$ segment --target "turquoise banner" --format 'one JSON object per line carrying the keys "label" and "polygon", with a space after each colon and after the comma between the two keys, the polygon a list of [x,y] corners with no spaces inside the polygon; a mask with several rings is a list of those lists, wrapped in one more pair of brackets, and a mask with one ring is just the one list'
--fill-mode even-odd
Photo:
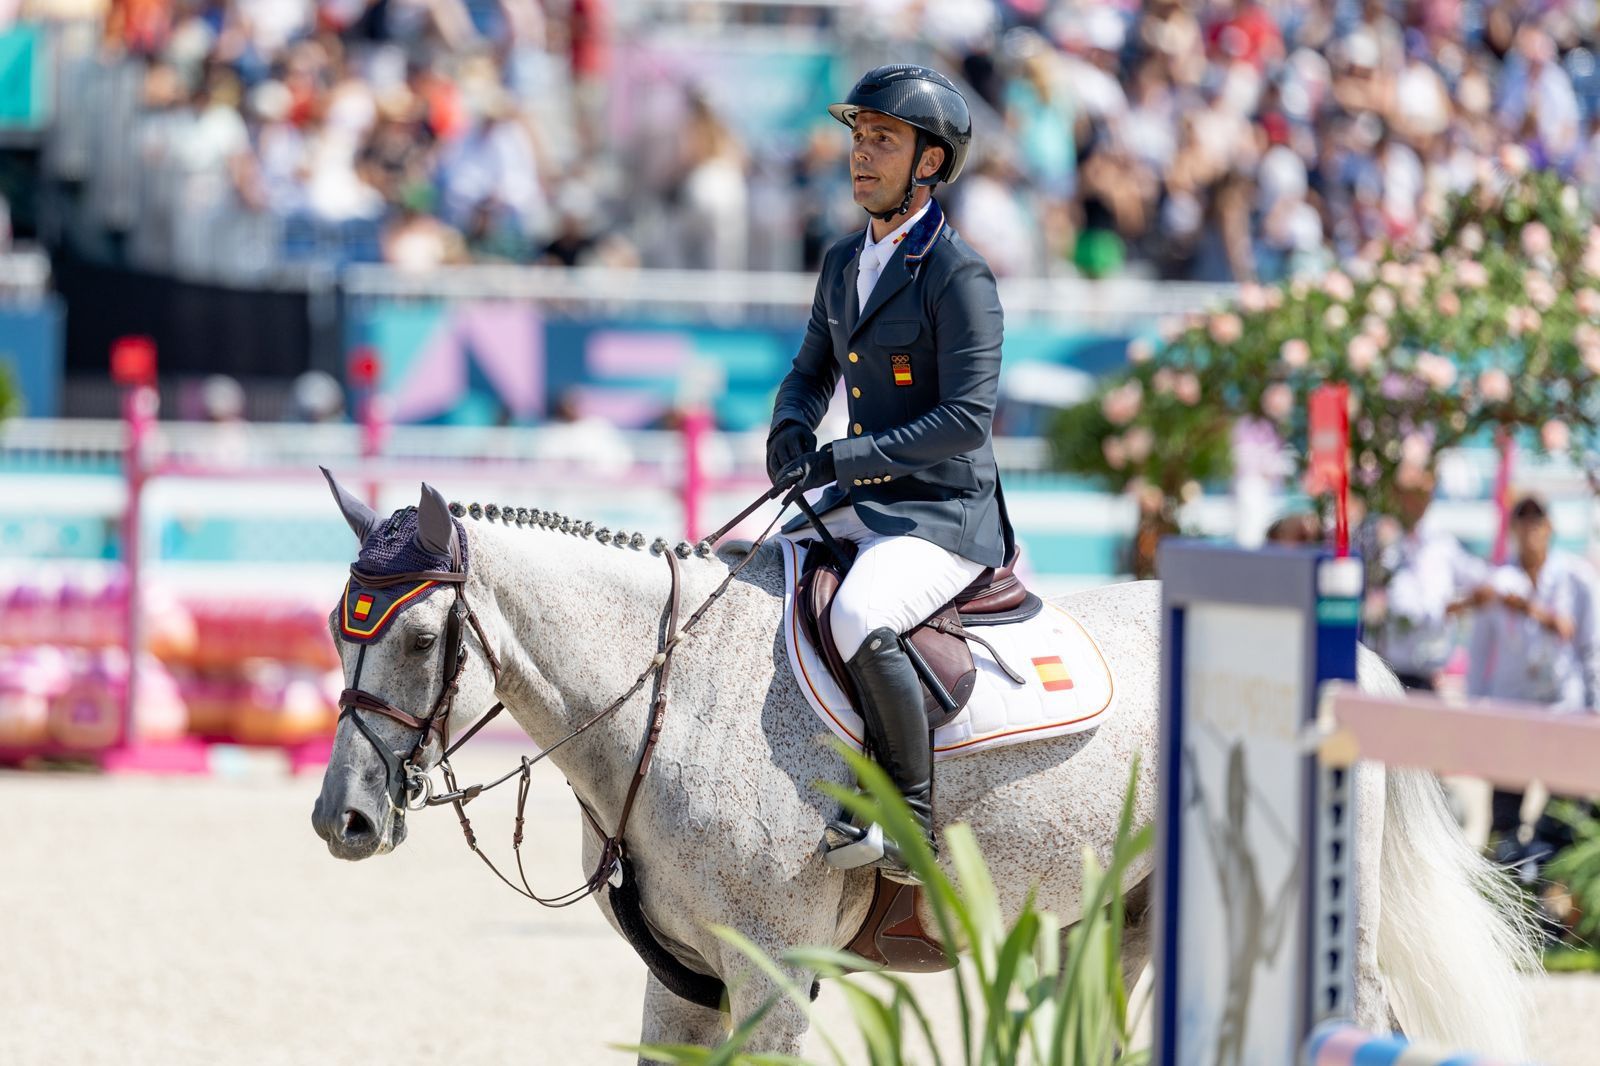
{"label": "turquoise banner", "polygon": [[[774,391],[789,367],[803,335],[803,326],[694,326],[646,320],[546,321],[532,304],[503,302],[432,302],[363,300],[350,305],[346,320],[346,350],[371,345],[382,362],[381,386],[396,422],[475,425],[522,424],[575,415],[597,416],[629,429],[660,424],[693,388],[710,393],[718,426],[735,431],[763,426],[769,419]],[[1043,363],[1098,373],[1123,362],[1127,336],[1020,326],[1007,329],[1003,376]],[[1038,414],[1014,398],[1007,413],[1006,433],[1035,433]]]}
{"label": "turquoise banner", "polygon": [[19,24],[0,32],[0,129],[17,130],[40,130],[48,123],[51,107],[48,76],[49,67],[49,39],[42,26]]}

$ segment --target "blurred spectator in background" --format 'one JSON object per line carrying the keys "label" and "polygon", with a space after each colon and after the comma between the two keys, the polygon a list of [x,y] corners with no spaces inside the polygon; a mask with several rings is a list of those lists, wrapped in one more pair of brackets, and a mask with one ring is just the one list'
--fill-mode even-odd
{"label": "blurred spectator in background", "polygon": [[1266,532],[1266,542],[1287,545],[1321,545],[1326,538],[1321,517],[1314,510],[1288,514],[1273,522]]}
{"label": "blurred spectator in background", "polygon": [[[1517,556],[1516,562],[1498,568],[1472,598],[1477,608],[1469,651],[1468,693],[1472,696],[1502,698],[1542,704],[1558,713],[1594,713],[1600,706],[1600,638],[1596,578],[1586,561],[1552,546],[1553,530],[1546,503],[1533,495],[1519,500],[1511,511],[1510,530]],[[1535,865],[1554,848],[1554,838],[1564,831],[1549,817],[1540,817],[1526,851],[1519,842],[1524,793],[1495,789],[1492,807],[1492,833],[1501,839],[1498,859],[1508,862],[1531,858]]]}
{"label": "blurred spectator in background", "polygon": [[688,119],[683,132],[680,193],[683,203],[683,252],[686,266],[692,269],[737,270],[745,267],[747,248],[747,207],[746,156],[738,138],[701,92],[688,94]]}
{"label": "blurred spectator in background", "polygon": [[[773,102],[811,90],[776,69],[761,93],[718,79],[745,78],[739,63],[709,57],[785,49],[772,25],[794,27],[800,47],[848,53],[859,39],[895,25],[898,49],[927,52],[1004,118],[1003,128],[975,146],[971,187],[951,196],[952,216],[985,218],[1016,232],[985,251],[1010,275],[1140,275],[1209,281],[1272,279],[1312,272],[1375,241],[1425,239],[1426,212],[1492,164],[1557,166],[1590,198],[1600,196],[1596,5],[1312,0],[1028,0],[885,0],[826,8],[657,5],[631,10],[621,33],[606,0],[182,0],[117,0],[108,8],[99,74],[56,119],[94,158],[76,174],[62,173],[61,200],[94,226],[65,227],[104,257],[125,254],[148,269],[228,272],[252,248],[261,271],[283,262],[379,260],[382,231],[443,230],[412,217],[425,212],[457,235],[470,259],[574,265],[587,256],[700,268],[813,265],[819,249],[855,224],[840,158],[805,130],[767,137]],[[680,48],[684,28],[705,36],[708,61],[689,70],[647,70],[613,61],[620,48]],[[583,218],[561,207],[574,187],[593,199]],[[629,144],[612,136],[620,116],[631,116]]]}
{"label": "blurred spectator in background", "polygon": [[1455,618],[1487,578],[1487,564],[1468,552],[1455,537],[1424,522],[1433,497],[1434,474],[1420,470],[1398,494],[1397,506],[1400,535],[1381,550],[1380,566],[1388,572],[1381,623],[1374,634],[1374,647],[1394,669],[1401,683],[1409,689],[1431,691],[1455,644]]}

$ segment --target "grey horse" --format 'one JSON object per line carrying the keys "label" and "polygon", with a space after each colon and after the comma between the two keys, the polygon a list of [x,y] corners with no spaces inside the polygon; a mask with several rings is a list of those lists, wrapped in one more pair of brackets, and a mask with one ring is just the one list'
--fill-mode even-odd
{"label": "grey horse", "polygon": [[[820,857],[824,825],[837,809],[816,783],[850,783],[849,771],[792,677],[779,630],[785,570],[778,551],[762,548],[677,649],[666,723],[626,833],[647,921],[660,941],[686,966],[725,982],[733,1022],[750,1015],[777,991],[766,976],[710,930],[729,925],[772,955],[800,945],[844,946],[864,918],[871,890],[870,873],[837,871]],[[1433,776],[1362,765],[1357,776],[1358,1023],[1381,1031],[1397,1021],[1412,1036],[1516,1060],[1523,1054],[1525,995],[1518,971],[1530,958],[1509,886],[1464,839]],[[466,638],[467,659],[447,733],[457,737],[497,698],[537,746],[547,748],[629,688],[656,652],[669,585],[669,564],[632,537],[597,540],[579,523],[525,524],[471,517],[452,526],[442,498],[425,487],[416,519],[436,536],[465,536],[469,567],[462,591],[482,626]],[[976,753],[939,765],[939,823],[969,823],[989,864],[1006,914],[1018,913],[1030,889],[1068,925],[1080,916],[1082,849],[1108,862],[1130,766],[1141,758],[1135,809],[1142,824],[1155,816],[1160,586],[1145,582],[1109,586],[1058,599],[1099,641],[1119,684],[1118,712],[1094,731]],[[312,819],[334,856],[355,861],[387,852],[404,840],[404,813],[386,793],[384,761],[367,735],[342,718]],[[453,600],[445,593],[419,602],[365,649],[358,687],[418,717],[425,716],[444,682],[440,645]],[[601,825],[614,826],[647,729],[649,688],[550,757]],[[641,1041],[714,1046],[728,1031],[730,1016],[678,998],[652,976],[646,988]],[[750,1049],[798,1055],[807,1023],[799,1007],[781,998],[762,1021]],[[729,551],[681,563],[684,612],[700,604],[742,557]],[[1130,980],[1149,960],[1147,907],[1131,907],[1123,963]],[[384,716],[366,715],[366,729],[398,757],[415,748],[419,731]],[[1360,671],[1363,687],[1399,694],[1398,683],[1377,657],[1363,650]],[[343,493],[345,517],[361,536],[380,520]],[[1124,890],[1142,899],[1149,866],[1132,871]],[[601,839],[585,825],[584,862],[592,870]],[[340,640],[347,679],[353,678],[359,649]],[[491,646],[502,667],[496,681],[481,643]],[[809,985],[812,975],[790,969],[789,978]],[[438,760],[437,744],[424,749],[425,763]],[[603,892],[594,897],[616,927]]]}

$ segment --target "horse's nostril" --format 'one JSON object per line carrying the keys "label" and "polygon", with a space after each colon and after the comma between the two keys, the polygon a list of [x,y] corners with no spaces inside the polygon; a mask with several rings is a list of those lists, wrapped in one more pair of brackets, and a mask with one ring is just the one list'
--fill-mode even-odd
{"label": "horse's nostril", "polygon": [[376,831],[372,821],[363,813],[354,809],[346,809],[341,835],[347,840],[373,835]]}

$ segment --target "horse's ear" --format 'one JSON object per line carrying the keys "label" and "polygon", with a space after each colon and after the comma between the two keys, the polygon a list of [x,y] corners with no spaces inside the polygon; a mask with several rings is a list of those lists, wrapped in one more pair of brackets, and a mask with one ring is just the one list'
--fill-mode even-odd
{"label": "horse's ear", "polygon": [[441,494],[430,485],[422,483],[418,514],[418,543],[424,550],[436,554],[455,556],[456,529],[447,505]]}
{"label": "horse's ear", "polygon": [[364,543],[371,532],[380,523],[377,514],[363,502],[342,487],[326,467],[319,467],[327,482],[346,521],[359,540]]}

